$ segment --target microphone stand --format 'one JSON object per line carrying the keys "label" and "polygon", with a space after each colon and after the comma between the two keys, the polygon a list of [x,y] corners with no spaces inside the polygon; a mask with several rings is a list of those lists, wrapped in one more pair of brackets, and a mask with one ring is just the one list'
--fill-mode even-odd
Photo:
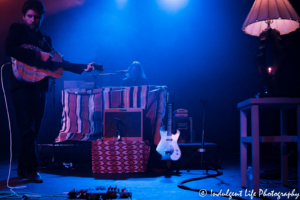
{"label": "microphone stand", "polygon": [[[180,169],[182,169],[186,167],[194,158],[198,153],[199,151],[201,154],[201,166],[203,162],[203,153],[205,152],[204,145],[204,139],[205,121],[205,112],[207,100],[206,98],[204,99],[201,98],[200,101],[200,103],[202,103],[204,107],[203,114],[203,119],[202,136],[202,144],[200,149],[199,149],[185,162],[176,170],[176,173],[179,173]],[[210,168],[207,163],[205,165],[206,170],[206,174],[208,174],[209,169],[216,171],[219,175],[220,173],[215,163],[213,168]],[[213,165],[213,163],[209,157],[207,157],[210,161]],[[187,170],[188,173],[190,171],[188,167]]]}
{"label": "microphone stand", "polygon": [[93,76],[93,81],[94,79],[93,83],[94,81],[94,89],[98,89],[99,87],[97,85],[96,80],[97,82],[97,78],[98,76],[111,75],[116,75],[116,73],[105,73],[101,74],[91,74],[87,76]]}
{"label": "microphone stand", "polygon": [[204,141],[205,125],[205,112],[207,100],[206,98],[204,99],[200,98],[200,103],[204,104],[203,105],[204,110],[203,111],[203,121],[202,125],[203,123],[202,128],[202,146],[199,150],[198,148],[198,151],[201,152],[201,164],[202,166],[203,156],[204,151],[205,153],[204,145]]}
{"label": "microphone stand", "polygon": [[95,89],[99,88],[97,86],[96,80],[97,82],[97,76],[93,76],[94,82],[94,89]]}
{"label": "microphone stand", "polygon": [[117,121],[116,127],[117,127],[116,133],[118,138],[118,141],[121,141],[121,132],[119,128],[120,119],[116,118],[113,119]]}

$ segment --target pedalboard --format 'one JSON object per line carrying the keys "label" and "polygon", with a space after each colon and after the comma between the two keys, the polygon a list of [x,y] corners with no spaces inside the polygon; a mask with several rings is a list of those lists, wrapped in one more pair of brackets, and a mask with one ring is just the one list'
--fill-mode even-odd
{"label": "pedalboard", "polygon": [[120,190],[120,189],[116,187],[118,186],[112,187],[111,186],[106,189],[104,186],[99,186],[101,187],[97,187],[94,189],[81,189],[76,191],[75,189],[71,190],[68,194],[68,199],[77,199],[96,200],[100,200],[119,199],[124,199],[128,198],[132,199],[132,193],[127,190],[124,188]]}

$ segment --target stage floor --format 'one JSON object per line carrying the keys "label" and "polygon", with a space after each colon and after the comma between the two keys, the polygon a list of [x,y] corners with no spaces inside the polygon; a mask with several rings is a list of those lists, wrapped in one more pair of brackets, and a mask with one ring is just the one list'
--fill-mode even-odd
{"label": "stage floor", "polygon": [[[179,188],[177,184],[182,181],[193,178],[204,176],[205,170],[192,170],[188,172],[182,169],[179,174],[172,173],[164,174],[158,174],[153,172],[149,173],[127,174],[93,174],[91,169],[82,168],[74,169],[55,168],[42,170],[41,174],[45,183],[40,184],[23,181],[18,178],[16,170],[17,166],[17,155],[14,155],[10,182],[10,186],[18,186],[23,185],[28,186],[24,189],[15,189],[14,191],[19,194],[30,193],[36,193],[44,195],[51,195],[67,193],[73,189],[93,189],[99,186],[111,187],[125,188],[130,191],[136,200],[151,199],[163,200],[164,199],[216,199],[230,199],[226,197],[213,196],[209,193],[204,197],[200,197],[198,192],[190,191]],[[223,175],[212,178],[203,179],[184,184],[191,188],[211,191],[224,194],[228,191],[237,194],[233,195],[237,197],[242,193],[242,199],[252,199],[249,192],[245,197],[245,190],[240,187],[241,181],[240,175],[239,154],[228,154],[219,159],[222,167]],[[292,193],[293,187],[297,186],[297,174],[290,168],[290,183],[289,187],[281,187],[280,180],[276,174],[271,174],[269,179],[261,179],[261,188],[265,190],[270,194],[272,191],[284,193],[288,192]],[[1,155],[0,170],[1,181],[0,188],[2,192],[9,191],[6,186],[6,181],[8,173],[9,161],[9,155],[5,154]],[[261,165],[261,171],[266,170],[278,170],[279,165],[264,161]],[[65,197],[53,197],[50,199],[68,199]],[[278,199],[278,197],[273,195],[268,199]],[[209,171],[209,174],[215,174],[215,171]],[[287,197],[282,197],[279,199],[287,199]],[[295,196],[288,199],[296,199]],[[298,193],[297,189],[294,193]]]}

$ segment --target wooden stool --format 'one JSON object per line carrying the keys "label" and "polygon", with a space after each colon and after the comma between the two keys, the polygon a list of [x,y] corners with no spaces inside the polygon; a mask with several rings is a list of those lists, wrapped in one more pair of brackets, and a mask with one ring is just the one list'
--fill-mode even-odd
{"label": "wooden stool", "polygon": [[[297,142],[298,152],[298,174],[300,174],[300,158],[299,160],[300,151],[299,141],[300,135],[300,98],[283,98],[271,97],[269,98],[251,98],[242,102],[238,103],[238,107],[240,110],[240,137],[241,175],[241,186],[246,187],[247,156],[247,143],[252,143],[252,157],[253,179],[253,183],[252,188],[254,188],[254,192],[259,193],[260,179],[260,157],[259,142],[281,142],[281,175],[282,185],[288,185],[288,166],[287,143],[290,142]],[[259,136],[259,108],[280,108],[280,136]],[[297,136],[287,136],[287,109],[297,108]],[[247,110],[251,110],[251,129],[252,131],[251,136],[247,136]],[[298,176],[298,189],[300,189],[300,176]]]}

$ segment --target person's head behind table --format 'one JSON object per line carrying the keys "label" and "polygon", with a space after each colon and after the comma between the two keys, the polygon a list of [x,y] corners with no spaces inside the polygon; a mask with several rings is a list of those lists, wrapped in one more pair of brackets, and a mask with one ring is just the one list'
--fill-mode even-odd
{"label": "person's head behind table", "polygon": [[127,74],[126,75],[127,77],[133,79],[131,80],[136,81],[138,79],[142,78],[146,78],[146,76],[143,69],[142,65],[138,61],[134,61],[129,67],[127,70]]}

